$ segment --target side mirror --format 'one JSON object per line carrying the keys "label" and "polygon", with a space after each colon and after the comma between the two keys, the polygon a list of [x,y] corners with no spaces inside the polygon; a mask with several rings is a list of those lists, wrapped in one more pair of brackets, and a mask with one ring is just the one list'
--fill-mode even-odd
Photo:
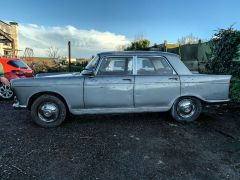
{"label": "side mirror", "polygon": [[95,74],[93,70],[84,69],[82,72],[83,75],[94,76],[95,76]]}

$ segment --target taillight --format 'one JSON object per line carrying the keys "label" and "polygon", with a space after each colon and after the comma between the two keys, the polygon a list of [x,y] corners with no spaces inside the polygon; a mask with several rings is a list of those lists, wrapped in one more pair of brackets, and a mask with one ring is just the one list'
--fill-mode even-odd
{"label": "taillight", "polygon": [[24,76],[25,74],[26,73],[20,70],[12,70],[12,72],[18,76]]}

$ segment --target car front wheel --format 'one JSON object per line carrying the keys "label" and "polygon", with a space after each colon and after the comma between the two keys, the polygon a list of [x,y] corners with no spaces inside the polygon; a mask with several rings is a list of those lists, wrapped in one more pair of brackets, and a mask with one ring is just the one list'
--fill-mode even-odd
{"label": "car front wheel", "polygon": [[172,107],[171,112],[172,117],[177,121],[182,122],[189,122],[193,121],[197,119],[201,113],[202,109],[202,105],[200,100],[196,98],[192,97],[182,97],[176,101]]}
{"label": "car front wheel", "polygon": [[56,127],[58,126],[66,119],[67,111],[66,107],[62,100],[55,96],[51,95],[43,95],[39,97],[33,102],[33,103],[31,107],[31,115],[34,122],[40,126],[48,128]]}

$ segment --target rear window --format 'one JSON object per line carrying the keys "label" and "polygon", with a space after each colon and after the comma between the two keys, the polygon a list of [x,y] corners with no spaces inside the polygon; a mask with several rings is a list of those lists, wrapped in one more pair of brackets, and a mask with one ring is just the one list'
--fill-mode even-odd
{"label": "rear window", "polygon": [[12,60],[8,61],[7,65],[8,64],[14,67],[19,68],[27,69],[28,67],[23,61],[19,60]]}

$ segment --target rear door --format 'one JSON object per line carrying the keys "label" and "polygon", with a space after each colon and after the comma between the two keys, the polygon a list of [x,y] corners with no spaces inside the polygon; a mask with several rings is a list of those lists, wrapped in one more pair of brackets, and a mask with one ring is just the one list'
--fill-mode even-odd
{"label": "rear door", "polygon": [[162,107],[169,108],[172,104],[175,99],[180,96],[180,80],[178,76],[165,57],[158,57],[142,56],[138,56],[135,62],[136,70],[135,82],[134,93],[135,107]]}

